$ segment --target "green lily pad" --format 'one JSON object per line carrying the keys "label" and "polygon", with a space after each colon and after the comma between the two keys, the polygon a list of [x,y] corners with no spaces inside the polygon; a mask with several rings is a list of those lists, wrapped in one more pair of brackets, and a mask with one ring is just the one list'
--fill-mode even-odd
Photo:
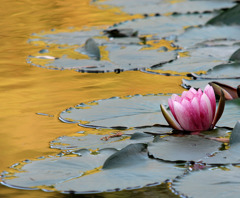
{"label": "green lily pad", "polygon": [[161,69],[162,70],[168,70],[180,72],[191,72],[204,71],[209,70],[215,67],[217,64],[226,63],[233,52],[237,49],[238,49],[238,46],[215,46],[211,47],[207,47],[195,48],[187,49],[187,56],[181,57],[174,61],[164,64],[152,68],[152,71]]}
{"label": "green lily pad", "polygon": [[[25,165],[20,169],[25,171],[23,172],[15,173],[11,176],[17,176],[8,178],[5,174],[3,184],[13,187],[34,187],[34,189],[50,189],[63,192],[90,193],[96,193],[108,191],[117,191],[125,189],[134,189],[149,186],[158,185],[168,179],[174,178],[178,175],[182,175],[185,169],[183,168],[178,168],[173,164],[161,162],[157,160],[148,158],[148,154],[147,145],[138,143],[140,144],[132,144],[115,153],[114,150],[100,150],[100,153],[96,155],[87,154],[79,157],[62,157],[50,159],[46,159],[38,161],[34,161]],[[57,165],[62,163],[62,166]]]}
{"label": "green lily pad", "polygon": [[164,160],[169,161],[199,161],[204,158],[218,151],[222,144],[219,142],[201,137],[196,135],[184,135],[186,136],[174,137],[176,136],[171,136],[165,137],[149,145],[149,154],[151,155],[155,158]]}
{"label": "green lily pad", "polygon": [[223,39],[230,41],[235,41],[235,43],[239,42],[240,41],[239,34],[240,33],[239,26],[202,26],[204,27],[194,28],[190,28],[186,30],[183,34],[178,36],[178,41],[176,44],[185,48],[186,49],[196,46],[204,42],[214,40],[216,46],[219,41],[222,42]]}
{"label": "green lily pad", "polygon": [[200,198],[204,197],[219,198],[227,198],[225,197],[238,198],[240,191],[239,185],[240,181],[240,167],[228,166],[227,167],[211,168],[207,170],[194,171],[179,179],[174,182],[172,186],[174,191],[181,195],[188,197]]}
{"label": "green lily pad", "polygon": [[197,89],[199,88],[203,90],[206,86],[207,84],[211,82],[216,81],[220,83],[230,85],[228,86],[236,87],[240,84],[239,79],[203,79],[199,78],[201,79],[192,80],[182,79],[182,85],[183,87],[188,89],[192,87],[195,87],[193,88]]}
{"label": "green lily pad", "polygon": [[221,13],[220,14],[209,21],[208,20],[207,24],[216,25],[220,25],[224,24],[229,25],[236,25],[236,24],[240,25],[240,19],[239,21],[240,15],[240,6],[238,3],[237,5],[230,9]]}
{"label": "green lily pad", "polygon": [[81,59],[73,59],[65,57],[60,58],[55,60],[50,63],[46,64],[45,67],[52,67],[60,69],[73,69],[80,72],[92,72],[97,71],[108,72],[112,72],[118,69],[123,71],[128,70],[132,70],[140,68],[147,68],[156,65],[168,62],[174,60],[177,56],[176,52],[172,51],[166,52],[159,52],[155,50],[142,50],[142,46],[138,45],[130,45],[126,46],[116,45],[108,45],[106,49],[109,53],[109,57],[110,61],[106,61],[102,60],[98,61],[97,60]]}
{"label": "green lily pad", "polygon": [[118,150],[119,150],[125,147],[130,144],[139,143],[145,143],[152,142],[153,140],[153,136],[149,134],[137,132],[130,134],[129,135],[127,130],[126,133],[119,137],[110,138],[107,140],[105,140],[106,135],[94,135],[90,134],[85,136],[76,137],[78,136],[66,136],[60,137],[55,140],[51,142],[51,148],[53,148],[65,150],[74,150],[81,149],[85,148],[94,150],[98,149],[109,148],[114,148]]}
{"label": "green lily pad", "polygon": [[160,104],[167,105],[168,103],[167,101],[170,95],[163,95],[145,96],[138,95],[131,97],[127,97],[126,99],[120,98],[114,98],[96,101],[94,101],[95,103],[82,104],[75,107],[70,108],[60,113],[60,120],[69,122],[70,121],[76,122],[76,121],[80,122],[81,126],[91,127],[110,128],[127,128],[143,126],[151,126],[155,124],[167,124],[160,110]]}
{"label": "green lily pad", "polygon": [[[28,62],[33,65],[41,67],[59,69],[71,69],[75,70],[79,72],[93,72],[97,73],[102,72],[112,72],[118,70],[122,71],[129,70],[134,70],[140,68],[147,68],[156,65],[165,63],[177,59],[177,53],[173,51],[164,52],[160,52],[156,50],[144,50],[143,46],[136,44],[130,44],[126,45],[118,44],[108,44],[110,43],[104,45],[106,51],[108,55],[109,60],[102,58],[98,47],[96,42],[91,39],[88,39],[84,47],[78,48],[74,50],[79,52],[79,58],[69,58],[71,51],[67,54],[61,57],[53,58],[53,60],[46,62],[42,63],[42,56],[30,56]],[[85,55],[89,56],[85,58],[80,58],[80,54]],[[89,40],[92,41],[90,47]],[[94,50],[95,54],[92,54]]]}
{"label": "green lily pad", "polygon": [[114,0],[110,0],[108,1],[94,1],[94,4],[101,6],[101,5],[105,5],[121,7],[123,11],[132,14],[143,14],[160,13],[162,14],[174,12],[180,13],[197,12],[212,11],[223,8],[227,8],[231,7],[236,4],[231,2],[219,1],[208,1],[207,3],[199,1],[189,1],[191,0],[183,1],[179,1],[174,3],[165,1],[151,0],[144,0],[134,1]]}
{"label": "green lily pad", "polygon": [[[9,172],[10,174],[4,176],[4,180],[3,181],[6,185],[19,188],[37,188],[41,186],[51,186],[56,184],[56,183],[71,179],[75,177],[78,177],[84,174],[87,170],[95,169],[93,168],[99,167],[103,164],[106,159],[116,151],[115,149],[108,149],[100,150],[98,155],[91,155],[87,149],[83,149],[77,152],[80,157],[70,157],[66,156],[60,157],[53,157],[47,158],[40,160],[32,161],[26,164],[21,168],[17,168],[18,172],[13,170],[13,173]],[[11,177],[14,176],[14,178]]]}
{"label": "green lily pad", "polygon": [[[157,39],[165,38],[169,40],[172,40],[172,38],[176,38],[176,36],[181,34],[184,33],[186,27],[191,26],[204,25],[208,19],[212,18],[215,15],[211,13],[207,13],[209,14],[195,15],[177,15],[154,17],[149,17],[141,19],[137,19],[132,21],[127,21],[119,24],[115,24],[114,26],[109,28],[108,31],[111,31],[112,29],[119,28],[119,30],[123,29],[127,29],[131,28],[137,31],[140,36],[151,35],[152,35],[154,39],[159,38]],[[165,24],[160,26],[158,24]]]}

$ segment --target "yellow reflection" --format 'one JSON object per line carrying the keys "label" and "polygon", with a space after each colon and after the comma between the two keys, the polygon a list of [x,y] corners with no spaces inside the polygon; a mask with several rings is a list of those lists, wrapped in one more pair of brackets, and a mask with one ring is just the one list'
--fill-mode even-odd
{"label": "yellow reflection", "polygon": [[[130,16],[122,12],[115,8],[110,8],[106,10],[98,8],[90,3],[90,0],[71,0],[67,1],[57,0],[44,0],[38,1],[26,0],[18,1],[2,0],[0,10],[1,41],[0,50],[0,120],[1,124],[0,137],[0,172],[7,169],[12,164],[28,159],[35,159],[41,156],[54,155],[60,152],[59,150],[49,148],[49,142],[60,136],[72,134],[78,131],[85,131],[92,130],[80,127],[76,124],[66,124],[58,120],[59,113],[67,108],[78,104],[82,102],[87,102],[115,96],[122,96],[138,94],[161,93],[181,93],[184,89],[180,86],[182,77],[180,76],[166,76],[152,75],[136,71],[125,72],[118,74],[113,73],[99,74],[84,74],[69,70],[62,71],[45,69],[31,66],[26,63],[26,58],[42,49],[43,43],[36,46],[27,42],[31,34],[54,29],[61,32],[71,27],[77,29],[81,29],[86,26],[88,27],[102,25],[106,26],[141,16]],[[16,198],[25,198],[26,194],[14,189],[8,189],[1,187],[0,196],[6,194]],[[36,197],[43,197],[43,193],[34,191]],[[56,56],[66,52],[59,50],[58,53],[48,55]],[[54,115],[52,117],[43,115],[44,114]],[[44,194],[44,196],[51,196],[51,194]],[[73,50],[71,55],[75,56]],[[40,115],[36,113],[44,113]]]}

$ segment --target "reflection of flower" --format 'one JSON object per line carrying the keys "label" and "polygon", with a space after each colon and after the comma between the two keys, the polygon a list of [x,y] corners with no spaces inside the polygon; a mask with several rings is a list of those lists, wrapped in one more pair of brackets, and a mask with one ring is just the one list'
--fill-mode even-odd
{"label": "reflection of flower", "polygon": [[181,96],[174,94],[172,96],[168,101],[169,106],[172,113],[175,119],[175,121],[161,104],[161,109],[164,116],[170,126],[177,130],[188,131],[200,131],[209,130],[213,129],[215,125],[223,113],[225,102],[224,98],[222,93],[220,101],[218,107],[217,113],[215,115],[216,107],[216,103],[214,91],[211,85],[207,85],[202,93],[201,89],[196,90],[192,88],[188,91],[184,91]]}
{"label": "reflection of flower", "polygon": [[226,84],[224,84],[217,82],[213,82],[209,83],[213,88],[216,94],[219,95],[221,94],[221,91],[223,91],[225,99],[230,100],[235,99],[240,97],[240,85],[236,88],[230,86]]}

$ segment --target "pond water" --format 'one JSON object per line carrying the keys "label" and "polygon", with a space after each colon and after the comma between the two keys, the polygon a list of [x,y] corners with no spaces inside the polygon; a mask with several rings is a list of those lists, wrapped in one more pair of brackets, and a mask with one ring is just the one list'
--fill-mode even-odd
{"label": "pond water", "polygon": [[[0,172],[10,170],[13,164],[27,160],[34,160],[42,156],[55,156],[61,151],[55,147],[51,148],[50,142],[61,136],[74,136],[75,132],[83,131],[92,133],[91,129],[74,124],[68,124],[60,121],[59,117],[63,110],[78,104],[114,97],[122,97],[139,94],[143,95],[154,94],[180,93],[185,89],[181,87],[183,75],[187,81],[191,78],[184,76],[188,71],[180,71],[167,69],[163,71],[159,68],[150,71],[158,74],[139,71],[110,72],[104,73],[81,73],[70,69],[62,70],[48,69],[44,66],[36,67],[28,61],[30,55],[35,55],[47,45],[40,40],[31,42],[35,35],[43,36],[47,34],[68,33],[79,31],[84,28],[99,27],[107,29],[114,24],[128,20],[136,19],[143,20],[144,14],[128,14],[115,7],[107,5],[100,7],[89,0],[71,0],[67,1],[55,0],[51,1],[43,0],[38,2],[27,0],[18,1],[2,0],[0,8],[0,25],[1,29],[0,38],[0,96],[1,123],[0,138]],[[167,187],[166,183],[159,186],[144,188],[137,190],[96,194],[97,195],[80,195],[66,194],[36,190],[15,189],[0,185],[0,197],[8,198],[39,197],[47,198],[62,197],[155,197],[177,197]],[[59,51],[56,46],[51,44],[52,56],[57,57],[60,53],[64,54],[64,51]],[[170,52],[174,48],[169,41],[164,41]],[[198,67],[195,71],[201,74],[202,68]],[[162,47],[157,42],[151,46]],[[237,49],[229,49],[229,55]],[[184,57],[189,55],[186,53],[179,54]],[[173,4],[180,1],[172,1],[167,2]],[[168,75],[157,75],[162,72]],[[175,10],[170,10],[166,16]],[[76,56],[72,53],[72,57]]]}

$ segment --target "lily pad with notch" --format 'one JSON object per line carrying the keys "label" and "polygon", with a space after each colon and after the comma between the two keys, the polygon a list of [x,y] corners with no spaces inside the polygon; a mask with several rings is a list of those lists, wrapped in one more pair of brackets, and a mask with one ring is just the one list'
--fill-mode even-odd
{"label": "lily pad with notch", "polygon": [[[69,161],[66,156],[52,159],[46,159],[38,161],[35,161],[30,164],[23,165],[23,167],[19,170],[25,170],[16,174],[14,170],[11,178],[8,178],[7,175],[3,176],[3,184],[12,187],[18,187],[29,188],[34,187],[34,189],[49,189],[67,193],[67,192],[84,193],[94,193],[116,191],[127,189],[129,190],[139,188],[146,186],[151,186],[158,185],[167,180],[183,174],[185,168],[176,167],[175,164],[161,162],[161,161],[149,158],[148,155],[147,145],[139,143],[140,144],[131,144],[119,151],[114,152],[114,149],[109,150],[100,150],[100,153],[96,155],[87,154],[79,157],[69,157]],[[62,164],[62,166],[56,166],[53,164]],[[64,177],[55,177],[59,175]]]}
{"label": "lily pad with notch", "polygon": [[43,159],[39,160],[34,160],[26,164],[23,164],[21,168],[13,168],[13,170],[8,172],[9,173],[3,176],[3,184],[11,187],[20,188],[32,188],[36,189],[42,186],[48,187],[60,182],[74,178],[83,175],[86,171],[94,169],[101,166],[107,158],[117,151],[114,149],[104,149],[99,151],[98,155],[94,155],[90,154],[90,151],[86,149],[83,149],[78,151],[77,155],[74,157],[68,157],[67,155],[62,157],[56,157],[58,156]]}
{"label": "lily pad with notch", "polygon": [[135,133],[131,131],[127,131],[121,135],[114,137],[110,138],[107,140],[105,140],[106,135],[97,135],[89,134],[85,136],[66,136],[60,137],[55,140],[51,142],[51,148],[59,149],[64,150],[69,150],[76,151],[77,149],[81,149],[85,148],[94,150],[98,149],[113,148],[119,150],[125,147],[130,144],[141,143],[145,143],[152,142],[154,137],[152,135],[144,133],[137,132],[134,129]]}
{"label": "lily pad with notch", "polygon": [[[155,124],[167,124],[160,110],[160,104],[167,105],[168,103],[167,101],[170,95],[162,95],[144,96],[139,95],[125,98],[113,98],[96,101],[94,101],[95,103],[90,103],[70,108],[60,113],[60,120],[64,122],[65,121],[79,121],[81,126],[97,128],[119,128],[125,129],[133,127],[137,127],[147,125],[151,126]],[[92,104],[97,104],[93,106]]]}
{"label": "lily pad with notch", "polygon": [[[108,44],[104,45],[104,54],[107,54],[107,57],[104,57],[98,47],[96,42],[89,38],[86,42],[85,47],[75,49],[75,51],[79,52],[79,58],[72,58],[66,55],[50,61],[44,64],[34,57],[30,58],[29,61],[32,65],[48,68],[63,69],[71,69],[75,70],[79,72],[92,72],[96,73],[103,72],[112,72],[116,70],[124,71],[127,70],[135,70],[141,68],[145,68],[175,60],[177,58],[177,54],[175,51],[161,52],[154,50],[144,50],[143,46],[138,44],[123,45],[119,44]],[[81,58],[80,54],[89,56]]]}
{"label": "lily pad with notch", "polygon": [[[211,13],[207,13],[209,14],[195,15],[180,15],[174,16],[176,15],[164,16],[156,17],[154,16],[141,19],[137,19],[132,21],[128,21],[117,24],[116,24],[105,31],[109,32],[124,29],[128,29],[132,28],[138,32],[139,36],[147,36],[149,39],[150,35],[154,39],[160,39],[165,38],[171,41],[173,37],[176,38],[178,34],[179,35],[183,33],[184,33],[186,27],[202,25],[204,25],[208,19],[212,18],[215,15]],[[159,24],[163,24],[164,25],[159,25]]]}
{"label": "lily pad with notch", "polygon": [[56,184],[56,190],[67,191],[71,190],[78,192],[86,191],[91,192],[117,191],[127,189],[136,189],[141,188],[145,186],[151,186],[158,185],[165,181],[166,179],[173,178],[184,173],[185,168],[178,168],[173,164],[166,163],[153,159],[148,158],[147,149],[146,145],[142,144],[132,144],[115,153],[107,159],[103,165],[102,171],[95,174],[91,174],[61,183]]}
{"label": "lily pad with notch", "polygon": [[190,48],[185,51],[183,51],[179,53],[185,52],[186,56],[181,57],[174,61],[164,64],[159,65],[152,67],[151,66],[152,71],[161,69],[162,70],[168,70],[180,72],[193,72],[204,71],[209,70],[213,68],[218,64],[227,63],[229,58],[233,52],[237,49],[238,49],[238,46],[214,46],[210,47]]}

